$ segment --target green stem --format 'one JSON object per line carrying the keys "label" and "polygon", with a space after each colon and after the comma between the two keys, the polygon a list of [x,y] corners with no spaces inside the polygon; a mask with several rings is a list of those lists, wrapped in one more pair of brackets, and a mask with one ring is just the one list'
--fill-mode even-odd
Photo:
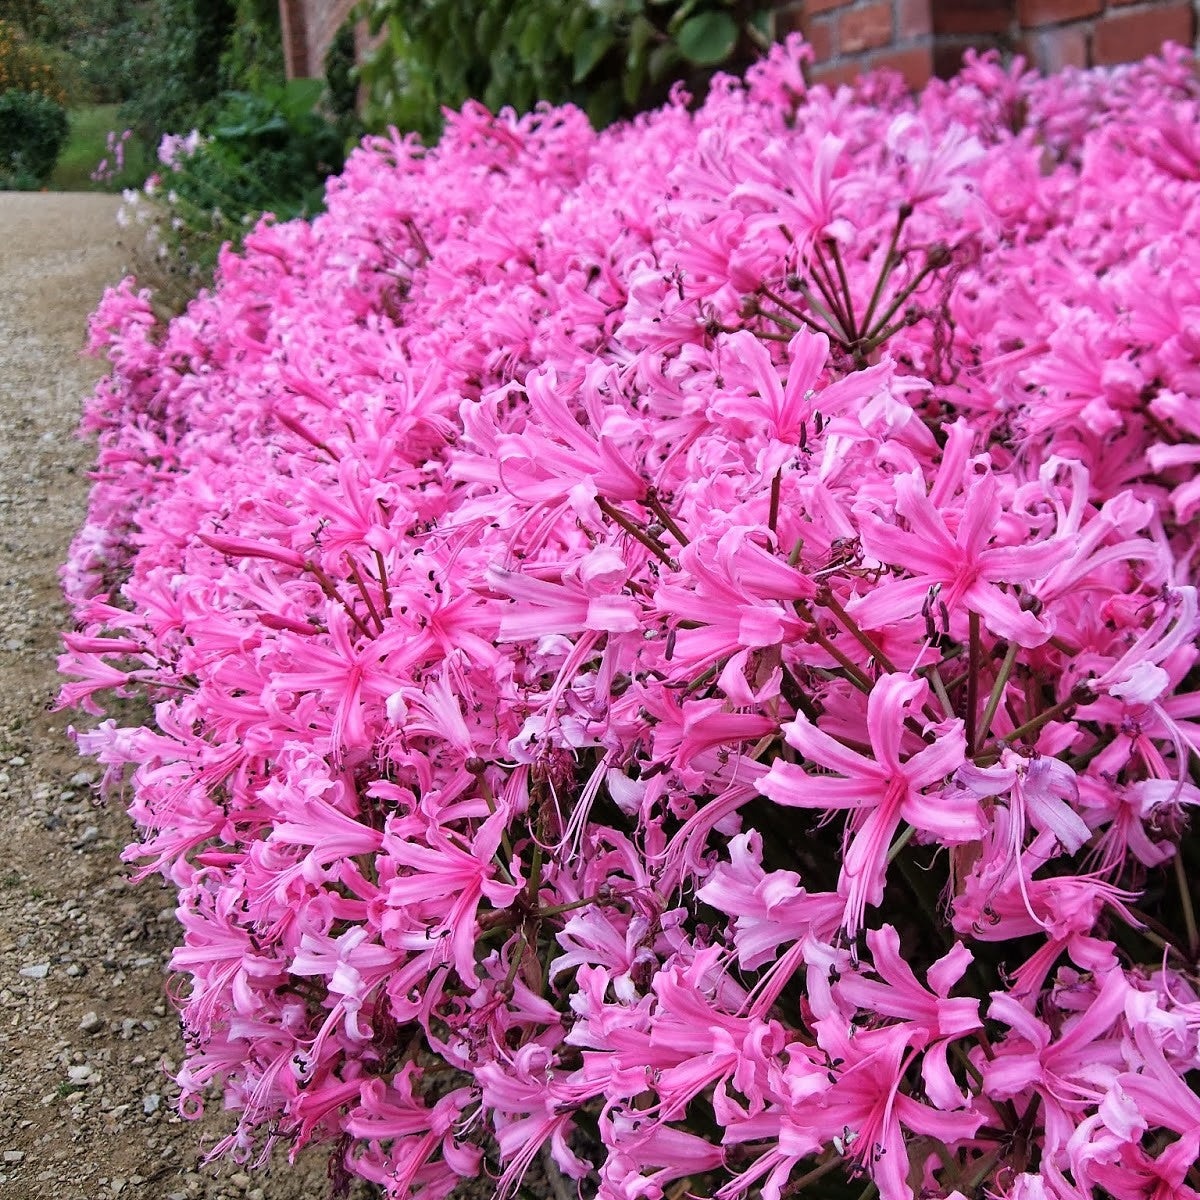
{"label": "green stem", "polygon": [[822,1178],[842,1165],[842,1159],[836,1155],[806,1173],[787,1186],[787,1193],[789,1194],[801,1191],[806,1187]]}
{"label": "green stem", "polygon": [[831,238],[829,244],[845,301],[845,307],[848,323],[848,333],[852,341],[857,339],[857,329],[852,296],[847,274],[837,241]]}
{"label": "green stem", "polygon": [[861,628],[847,612],[829,589],[825,588],[817,595],[816,602],[831,611],[846,629],[888,673],[897,673],[897,667],[872,637]]}
{"label": "green stem", "polygon": [[601,903],[598,896],[589,896],[573,902],[564,903],[552,906],[538,908],[533,915],[540,918],[558,915],[591,905]]}
{"label": "green stem", "polygon": [[899,837],[894,841],[889,849],[887,857],[887,864],[891,865],[914,835],[916,830],[914,826],[909,825]]}
{"label": "green stem", "polygon": [[1188,940],[1189,954],[1194,964],[1200,956],[1200,932],[1197,927],[1197,921],[1191,895],[1190,887],[1180,847],[1177,847],[1174,862],[1174,872],[1181,900]]}
{"label": "green stem", "polygon": [[1002,1149],[998,1148],[989,1153],[982,1161],[980,1167],[967,1183],[966,1195],[972,1196],[995,1167],[1002,1153]]}
{"label": "green stem", "polygon": [[348,553],[347,556],[351,576],[354,581],[372,619],[375,623],[379,632],[383,632],[384,626],[383,621],[368,590],[357,563]]}
{"label": "green stem", "polygon": [[955,1056],[977,1085],[982,1087],[984,1080],[983,1075],[971,1060],[963,1047],[957,1042],[952,1042],[949,1047]]}
{"label": "green stem", "polygon": [[814,241],[813,246],[816,257],[815,265],[819,265],[820,272],[814,269],[812,273],[813,278],[834,315],[845,332],[848,341],[854,341],[853,328],[838,295],[832,272],[822,251],[820,241]]}
{"label": "green stem", "polygon": [[869,677],[846,655],[838,648],[820,631],[815,615],[802,601],[796,601],[795,606],[799,615],[812,625],[812,638],[843,667],[851,681],[862,691],[869,693],[873,685]]}
{"label": "green stem", "polygon": [[977,741],[969,747],[969,752],[972,756],[985,744],[990,733],[991,725],[1000,704],[1006,686],[1013,670],[1020,647],[1013,640],[1009,645],[1004,659],[991,691],[979,728]]}
{"label": "green stem", "polygon": [[311,573],[326,596],[340,605],[351,620],[366,637],[374,639],[375,633],[363,621],[337,589],[333,582],[320,566],[311,562],[307,562],[304,567]]}
{"label": "green stem", "polygon": [[977,727],[978,684],[980,651],[980,618],[976,612],[970,611],[968,616],[969,628],[969,655],[967,681],[966,742],[969,749],[975,747]]}
{"label": "green stem", "polygon": [[[761,294],[782,308],[812,331],[824,335],[828,335],[830,330],[821,326],[815,322],[805,313],[791,304],[764,285],[759,290]],[[760,309],[761,314],[765,316],[774,316],[764,310]]]}
{"label": "green stem", "polygon": [[925,265],[909,283],[896,296],[886,311],[873,328],[864,333],[864,338],[870,341],[876,340],[880,330],[885,329],[892,318],[904,303],[930,274],[944,264],[945,259],[929,259]]}
{"label": "green stem", "polygon": [[1067,698],[1041,713],[1036,717],[1013,730],[1002,739],[1004,743],[1011,744],[1039,730],[1050,721],[1067,713],[1088,698],[1086,692],[1082,697],[1074,690]]}
{"label": "green stem", "polygon": [[933,664],[925,674],[943,709],[944,714],[948,719],[954,716],[954,710],[944,682],[936,664]]}
{"label": "green stem", "polygon": [[808,305],[820,318],[826,322],[826,328],[821,330],[834,338],[843,348],[850,349],[850,343],[843,327],[840,322],[825,306],[821,304],[807,287],[802,283],[800,289]]}
{"label": "green stem", "polygon": [[684,689],[684,694],[688,695],[704,686],[717,676],[724,667],[725,659],[720,659],[703,672]]}
{"label": "green stem", "polygon": [[757,307],[755,311],[755,315],[762,316],[775,322],[781,326],[794,332],[799,330],[800,326],[782,315],[775,313],[761,307]]}
{"label": "green stem", "polygon": [[899,330],[910,324],[910,318],[906,315],[868,340],[857,343],[856,352],[861,359],[884,343]]}
{"label": "green stem", "polygon": [[[494,816],[498,812],[494,795],[485,773],[479,772],[476,776],[479,788],[490,815]],[[501,844],[508,859],[507,863],[499,862],[511,882],[512,878],[509,869],[513,859],[513,849],[507,829],[501,829],[500,838]]]}
{"label": "green stem", "polygon": [[886,284],[899,260],[896,255],[899,238],[905,223],[912,213],[912,205],[904,204],[899,210],[885,258],[862,323],[862,330],[868,330]]}

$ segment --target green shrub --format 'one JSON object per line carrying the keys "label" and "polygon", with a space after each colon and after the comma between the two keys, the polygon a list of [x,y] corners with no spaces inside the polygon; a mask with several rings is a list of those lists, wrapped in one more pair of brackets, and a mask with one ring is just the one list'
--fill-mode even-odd
{"label": "green shrub", "polygon": [[269,209],[282,219],[313,211],[322,204],[324,180],[341,169],[344,159],[342,140],[335,126],[316,108],[323,90],[320,80],[294,80],[285,85],[269,87],[259,93],[229,92],[208,131],[208,139],[194,157],[185,161],[174,186],[198,203],[217,202],[239,216]]}
{"label": "green shrub", "polygon": [[0,94],[0,188],[29,189],[38,187],[46,182],[67,139],[69,126],[67,114],[63,106],[42,93],[11,89]]}
{"label": "green shrub", "polygon": [[347,21],[340,26],[325,55],[323,68],[327,92],[326,103],[332,115],[350,128],[356,123],[357,113],[358,89],[356,75],[356,39],[354,21]]}
{"label": "green shrub", "polygon": [[229,90],[258,91],[283,85],[286,75],[278,0],[234,0],[234,21],[228,32],[220,63],[221,85]]}
{"label": "green shrub", "polygon": [[135,7],[120,34],[121,44],[109,43],[109,52],[122,62],[126,80],[121,118],[149,144],[154,144],[163,133],[188,129],[203,123],[218,101],[224,83],[218,65],[227,48],[237,15],[234,0],[157,0],[154,4]]}
{"label": "green shrub", "polygon": [[192,153],[181,153],[148,192],[159,213],[151,231],[155,257],[167,263],[183,287],[197,289],[207,282],[224,242],[239,243],[265,210],[282,220],[315,213],[323,206],[325,179],[341,169],[345,158],[341,133],[317,108],[323,89],[321,80],[294,80],[283,86],[265,88],[262,93],[228,93],[206,134]]}
{"label": "green shrub", "polygon": [[507,104],[523,112],[540,100],[577,103],[598,126],[661,102],[674,79],[685,75],[694,86],[702,85],[715,68],[741,66],[772,39],[769,0],[486,0],[469,6],[458,0],[361,0],[355,13],[368,21],[372,35],[380,39],[361,69],[367,91],[364,118],[374,128],[391,122],[433,137],[440,128],[442,106],[457,107],[471,96],[494,110]]}

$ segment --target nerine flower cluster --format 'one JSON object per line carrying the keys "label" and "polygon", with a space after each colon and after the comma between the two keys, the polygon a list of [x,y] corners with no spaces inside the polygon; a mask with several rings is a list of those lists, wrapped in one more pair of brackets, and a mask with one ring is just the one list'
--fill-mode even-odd
{"label": "nerine flower cluster", "polygon": [[819,1196],[1167,1199],[1200,1197],[1200,999],[1193,821],[1200,756],[1196,519],[1200,497],[1200,84],[1186,55],[1045,80],[982,58],[913,99],[886,76],[836,91],[805,87],[796,40],[691,111],[682,92],[665,109],[598,135],[569,107],[518,117],[466,106],[433,149],[396,135],[368,140],[329,187],[328,212],[310,223],[262,224],[205,295],[164,328],[130,280],[104,297],[91,342],[112,364],[83,421],[100,445],[90,511],[63,576],[77,625],[65,638],[63,703],[101,714],[111,695],[152,703],[145,725],[105,719],[77,737],[126,799],[140,836],[125,857],[179,888],[176,997],[187,1040],[182,1107],[190,1115],[217,1084],[233,1117],[220,1152],[257,1162],[274,1143],[330,1142],[336,1179],[365,1176],[390,1196],[438,1200],[481,1176],[511,1197],[532,1167],[545,1186],[610,1200]]}

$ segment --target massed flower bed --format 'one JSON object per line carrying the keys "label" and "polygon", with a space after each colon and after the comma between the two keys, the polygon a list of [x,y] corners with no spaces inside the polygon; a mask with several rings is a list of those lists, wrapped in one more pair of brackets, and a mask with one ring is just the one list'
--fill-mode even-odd
{"label": "massed flower bed", "polygon": [[78,626],[66,638],[64,702],[97,711],[107,691],[151,700],[153,724],[78,734],[126,797],[141,837],[126,857],[179,886],[178,1003],[190,1049],[179,1077],[188,1113],[217,1080],[237,1125],[220,1149],[254,1161],[275,1141],[331,1140],[335,1170],[433,1200],[488,1174],[511,1196],[532,1163],[556,1186],[613,1199],[747,1196],[1196,1197],[1200,1125],[1196,924],[1189,877],[1197,870],[1196,523],[1200,445],[1200,87],[1185,55],[1043,81],[982,59],[913,100],[885,77],[846,91],[805,90],[796,41],[690,113],[682,96],[664,110],[598,136],[569,108],[518,119],[467,106],[432,150],[400,137],[368,140],[330,187],[328,213],[310,223],[265,224],[222,264],[216,288],[163,330],[129,281],[99,306],[92,344],[113,362],[84,419],[100,446],[91,510],[64,575]]}

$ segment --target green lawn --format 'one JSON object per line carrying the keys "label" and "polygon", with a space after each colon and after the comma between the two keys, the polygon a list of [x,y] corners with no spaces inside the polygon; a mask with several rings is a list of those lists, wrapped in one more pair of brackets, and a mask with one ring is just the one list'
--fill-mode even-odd
{"label": "green lawn", "polygon": [[75,108],[70,111],[70,132],[68,141],[48,182],[49,189],[59,191],[114,191],[129,187],[139,187],[155,167],[150,154],[131,139],[126,145],[126,166],[122,173],[107,183],[94,182],[90,176],[101,160],[108,155],[106,139],[110,130],[121,131],[123,127],[118,118],[118,104],[104,104]]}

